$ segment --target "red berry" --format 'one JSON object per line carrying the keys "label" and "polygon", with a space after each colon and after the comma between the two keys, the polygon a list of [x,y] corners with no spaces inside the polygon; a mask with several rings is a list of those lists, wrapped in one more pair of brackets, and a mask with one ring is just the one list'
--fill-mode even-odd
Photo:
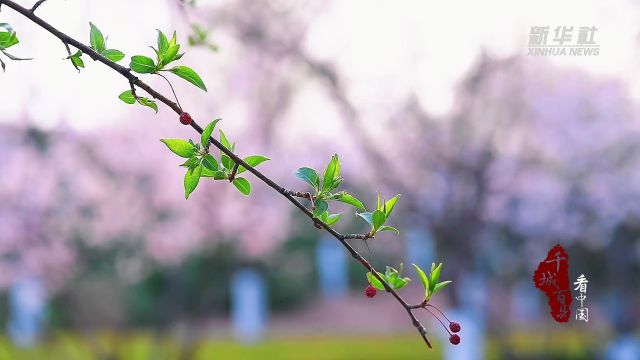
{"label": "red berry", "polygon": [[185,112],[184,112],[180,114],[180,122],[185,125],[190,125],[192,121],[192,118],[189,113]]}
{"label": "red berry", "polygon": [[450,323],[449,327],[452,332],[456,333],[460,331],[461,329],[461,327],[459,323],[455,322],[450,322]]}
{"label": "red berry", "polygon": [[372,298],[376,295],[377,291],[375,287],[373,287],[370,283],[365,290],[365,295],[370,298]]}
{"label": "red berry", "polygon": [[452,334],[449,339],[450,343],[454,345],[458,345],[460,342],[460,337],[456,334]]}

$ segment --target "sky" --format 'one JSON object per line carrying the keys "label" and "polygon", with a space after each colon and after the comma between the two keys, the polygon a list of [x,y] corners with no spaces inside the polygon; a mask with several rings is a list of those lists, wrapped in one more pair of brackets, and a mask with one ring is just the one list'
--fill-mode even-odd
{"label": "sky", "polygon": [[[640,87],[638,65],[638,30],[640,6],[629,1],[552,1],[522,2],[491,0],[479,2],[454,0],[446,2],[416,1],[373,2],[355,1],[328,1],[314,19],[306,46],[309,52],[322,59],[334,62],[347,77],[350,95],[356,103],[371,102],[371,113],[415,92],[424,107],[434,115],[443,115],[452,109],[456,85],[482,51],[503,57],[519,54],[525,55],[531,26],[574,26],[574,34],[580,26],[597,26],[595,40],[600,46],[599,56],[583,57],[572,56],[537,58],[564,67],[580,68],[596,76],[625,78],[634,99],[640,100]],[[91,130],[124,125],[133,118],[150,116],[149,110],[123,104],[116,98],[129,85],[109,69],[85,58],[86,67],[79,75],[66,60],[64,47],[48,33],[8,9],[0,11],[0,22],[9,22],[18,33],[21,44],[12,48],[13,55],[35,58],[27,62],[7,62],[7,72],[0,75],[0,122],[27,122],[46,128],[64,126],[79,130]],[[49,2],[38,8],[38,15],[75,38],[88,43],[89,21],[94,22],[108,37],[107,45],[124,51],[128,56],[122,62],[125,66],[129,56],[140,53],[151,56],[152,52],[147,46],[155,42],[155,28],[168,32],[177,27],[182,43],[186,42],[186,28],[180,17],[172,13],[175,9],[168,1],[146,0],[83,1],[68,0],[63,2]],[[207,84],[224,85],[221,71],[227,71],[238,59],[232,45],[225,41],[225,34],[220,33],[221,51],[216,53],[190,49],[183,62],[198,70]],[[216,100],[215,85],[208,94],[176,81],[178,90],[196,110],[207,116],[207,106],[199,106]],[[216,109],[224,115],[242,115],[233,104],[220,104]],[[299,97],[305,108],[314,107],[314,89],[309,95]],[[200,0],[200,7],[215,7],[222,2],[214,0]],[[160,79],[151,79],[151,83],[166,91]],[[291,1],[271,1],[284,7],[293,5]],[[19,1],[26,7],[33,1]],[[161,116],[174,116],[165,110]]]}

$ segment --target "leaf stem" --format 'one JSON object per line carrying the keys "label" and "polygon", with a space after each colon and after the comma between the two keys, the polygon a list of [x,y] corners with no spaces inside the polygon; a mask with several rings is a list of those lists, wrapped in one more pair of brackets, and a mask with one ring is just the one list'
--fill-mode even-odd
{"label": "leaf stem", "polygon": [[163,78],[168,84],[173,94],[177,104],[178,104],[178,106],[182,111],[182,108],[179,102],[178,96],[177,95],[170,81],[163,75],[158,72],[155,72],[155,74]]}
{"label": "leaf stem", "polygon": [[236,162],[229,176],[229,181],[232,182],[234,180],[237,173],[239,167],[239,163]]}

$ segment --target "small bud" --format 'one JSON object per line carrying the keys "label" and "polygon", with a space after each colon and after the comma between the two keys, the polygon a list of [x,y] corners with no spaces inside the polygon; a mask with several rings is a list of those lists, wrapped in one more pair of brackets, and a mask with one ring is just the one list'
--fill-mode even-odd
{"label": "small bud", "polygon": [[452,334],[449,339],[450,343],[454,345],[458,345],[460,343],[460,339],[459,335],[455,334]]}
{"label": "small bud", "polygon": [[459,323],[455,322],[450,322],[450,323],[449,327],[452,332],[456,333],[460,331],[461,329],[461,327]]}
{"label": "small bud", "polygon": [[375,287],[374,287],[370,284],[366,287],[365,291],[365,295],[370,298],[372,298],[376,295],[377,291]]}
{"label": "small bud", "polygon": [[189,113],[185,112],[184,112],[180,114],[180,122],[185,125],[190,125],[192,121],[192,118]]}

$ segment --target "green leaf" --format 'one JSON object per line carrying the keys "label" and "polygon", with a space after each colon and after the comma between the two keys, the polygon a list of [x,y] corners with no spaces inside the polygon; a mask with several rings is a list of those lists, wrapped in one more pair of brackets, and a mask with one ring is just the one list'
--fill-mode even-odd
{"label": "green leaf", "polygon": [[346,192],[343,192],[339,193],[334,196],[334,200],[342,202],[351,205],[355,207],[359,210],[362,211],[366,211],[365,207],[364,206],[361,201]]}
{"label": "green leaf", "polygon": [[196,151],[196,147],[187,141],[180,139],[161,139],[160,141],[164,143],[172,152],[181,157],[185,158],[189,158],[195,155]]}
{"label": "green leaf", "polygon": [[153,100],[151,100],[145,97],[138,97],[137,99],[138,103],[144,106],[150,107],[150,108],[154,109],[157,114],[158,111],[158,107],[155,101]]}
{"label": "green leaf", "polygon": [[332,185],[335,179],[339,176],[340,168],[338,156],[337,154],[334,154],[331,159],[325,170],[323,180],[323,184],[322,191],[330,191],[334,189]]}
{"label": "green leaf", "polygon": [[343,181],[343,179],[342,177],[338,177],[334,179],[330,187],[331,189],[335,189],[338,188]]}
{"label": "green leaf", "polygon": [[203,165],[199,164],[192,168],[189,168],[185,174],[184,180],[185,198],[188,199],[190,194],[194,191],[198,184],[202,170],[202,166]]}
{"label": "green leaf", "polygon": [[224,180],[228,179],[228,178],[225,172],[220,170],[216,171],[212,171],[205,167],[203,167],[201,175],[201,177],[210,177],[214,178],[214,180]]}
{"label": "green leaf", "polygon": [[445,282],[441,282],[437,284],[436,284],[432,292],[432,295],[436,294],[436,293],[442,289],[450,283],[453,281],[443,281]]}
{"label": "green leaf", "polygon": [[238,177],[233,180],[233,184],[243,195],[248,196],[251,192],[251,186],[248,180],[242,177]]}
{"label": "green leaf", "polygon": [[383,225],[377,230],[380,232],[384,231],[388,231],[395,232],[397,236],[398,234],[399,236],[399,230],[394,227],[385,225]]}
{"label": "green leaf", "polygon": [[372,213],[370,212],[363,212],[361,213],[356,213],[356,215],[362,218],[370,224],[372,228],[374,226],[373,224]]}
{"label": "green leaf", "polygon": [[79,71],[79,68],[84,68],[84,63],[82,59],[81,60],[82,53],[81,51],[77,51],[76,53],[69,56],[68,59],[70,59],[74,67]]}
{"label": "green leaf", "polygon": [[228,170],[228,171],[232,171],[234,166],[235,166],[235,162],[228,156],[226,154],[222,154],[221,157],[221,163],[223,164],[224,168]]}
{"label": "green leaf", "polygon": [[341,214],[332,214],[327,216],[326,220],[323,220],[327,225],[331,226],[335,224],[340,220],[341,216]]}
{"label": "green leaf", "polygon": [[158,52],[162,55],[166,53],[168,48],[169,48],[169,43],[166,36],[159,30],[157,30],[158,32],[157,40]]}
{"label": "green leaf", "polygon": [[214,172],[218,171],[219,167],[218,163],[214,157],[210,154],[206,154],[203,158],[202,162],[204,167]]}
{"label": "green leaf", "polygon": [[323,222],[327,223],[328,215],[329,215],[328,211],[326,211],[316,217]]}
{"label": "green leaf", "polygon": [[90,22],[90,42],[91,48],[98,52],[98,53],[102,53],[106,48],[105,41],[103,36],[101,32],[94,24]]}
{"label": "green leaf", "polygon": [[169,70],[169,71],[182,78],[193,84],[202,90],[207,91],[206,87],[199,75],[192,69],[188,67],[184,66],[175,66]]}
{"label": "green leaf", "polygon": [[311,185],[314,189],[319,190],[320,183],[318,174],[315,170],[307,167],[302,167],[297,170],[294,174],[297,178]]}
{"label": "green leaf", "polygon": [[163,56],[162,61],[164,65],[168,64],[174,60],[175,59],[180,48],[180,45],[175,44],[177,45],[171,45]]}
{"label": "green leaf", "polygon": [[313,212],[316,217],[321,214],[327,211],[328,209],[328,204],[326,201],[319,199],[317,199],[314,204],[315,207]]}
{"label": "green leaf", "polygon": [[396,203],[400,197],[400,194],[398,194],[386,202],[384,206],[385,211],[387,219],[390,216],[396,204]]}
{"label": "green leaf", "polygon": [[220,141],[224,147],[225,146],[228,149],[233,151],[232,146],[222,130],[219,130],[220,136]]}
{"label": "green leaf", "polygon": [[393,288],[398,290],[403,288],[406,287],[411,280],[411,279],[407,277],[401,278],[403,277],[398,277],[394,279],[394,281],[390,284],[394,287]]}
{"label": "green leaf", "polygon": [[[247,157],[243,159],[247,164],[253,166],[251,167],[255,167],[264,162],[270,160],[270,159],[264,156],[260,155],[253,155]],[[237,173],[241,173],[247,170],[243,166],[239,166]]]}
{"label": "green leaf", "polygon": [[386,268],[385,277],[388,283],[389,282],[391,285],[399,275],[397,270],[391,267],[387,266]]}
{"label": "green leaf", "polygon": [[121,60],[125,57],[125,54],[118,50],[114,49],[107,49],[102,52],[101,55],[114,62],[117,62]]}
{"label": "green leaf", "polygon": [[152,58],[140,55],[136,55],[131,57],[130,67],[132,71],[143,74],[150,73],[154,73],[156,70],[156,65]]}
{"label": "green leaf", "polygon": [[200,161],[196,156],[192,156],[186,161],[182,164],[180,165],[181,167],[192,168],[199,164],[200,162]]}
{"label": "green leaf", "polygon": [[134,104],[136,101],[135,96],[133,95],[131,90],[126,90],[128,91],[125,91],[119,95],[119,99],[128,104]]}
{"label": "green leaf", "polygon": [[427,276],[424,272],[418,265],[414,264],[412,264],[420,278],[423,285],[425,289],[425,297],[428,298],[429,296],[429,280]]}
{"label": "green leaf", "polygon": [[379,210],[375,210],[372,215],[373,226],[376,231],[383,225],[386,220],[386,216],[383,212]]}
{"label": "green leaf", "polygon": [[433,293],[433,290],[435,286],[438,282],[440,277],[441,270],[443,265],[441,262],[431,273],[431,277],[430,282],[431,287],[430,289]]}
{"label": "green leaf", "polygon": [[203,131],[201,135],[201,143],[203,147],[207,146],[212,133],[216,125],[221,119],[215,119],[215,120],[208,124]]}
{"label": "green leaf", "polygon": [[[375,288],[379,290],[385,291],[386,290],[381,282],[370,272],[368,272],[367,275],[368,282]],[[384,277],[384,275],[378,272],[378,275],[380,275],[380,277]]]}
{"label": "green leaf", "polygon": [[12,31],[8,31],[10,32],[0,32],[0,49],[5,49],[10,47],[19,43],[19,41],[17,37],[17,33]]}

